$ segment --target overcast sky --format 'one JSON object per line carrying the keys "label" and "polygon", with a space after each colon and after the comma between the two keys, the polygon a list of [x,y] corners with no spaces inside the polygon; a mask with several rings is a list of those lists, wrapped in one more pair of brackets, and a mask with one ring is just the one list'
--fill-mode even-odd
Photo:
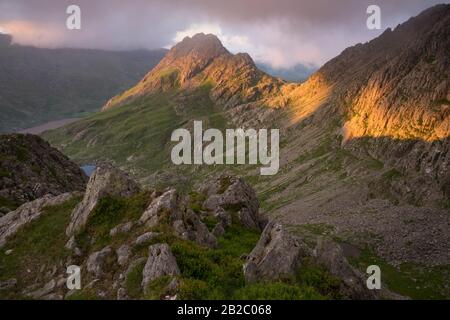
{"label": "overcast sky", "polygon": [[[185,0],[0,0],[0,32],[12,33],[15,43],[36,45],[42,47],[72,47],[114,49],[158,48],[169,47],[184,37],[198,32],[213,33],[219,36],[226,47],[233,52],[248,52],[255,60],[268,63],[275,67],[290,67],[299,63],[318,66],[335,56],[348,46],[367,41],[377,36],[388,27],[393,27],[429,7],[439,3],[450,3],[446,0]],[[76,4],[81,7],[82,17],[82,29],[70,31],[66,29],[66,7],[71,4]],[[366,26],[367,15],[366,10],[371,3],[381,7],[382,30],[369,30]]]}

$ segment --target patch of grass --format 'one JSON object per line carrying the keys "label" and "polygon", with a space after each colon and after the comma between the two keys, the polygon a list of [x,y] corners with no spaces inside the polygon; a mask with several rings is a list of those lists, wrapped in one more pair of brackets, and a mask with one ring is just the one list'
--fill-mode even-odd
{"label": "patch of grass", "polygon": [[166,295],[170,294],[170,292],[167,292],[167,287],[172,279],[172,277],[170,276],[164,276],[157,279],[156,279],[149,284],[146,291],[147,292],[144,296],[144,299],[149,300],[158,300],[162,298]]}
{"label": "patch of grass", "polygon": [[85,289],[83,290],[78,290],[72,294],[66,299],[69,300],[78,300],[82,301],[91,300],[102,300],[102,298],[101,298],[93,292],[92,291],[92,290]]}
{"label": "patch of grass", "polygon": [[206,200],[206,195],[196,192],[191,192],[189,195],[189,208],[195,212],[197,213],[201,211],[203,202]]}
{"label": "patch of grass", "polygon": [[240,300],[322,300],[324,299],[313,287],[301,287],[296,285],[288,284],[281,282],[276,282],[274,283],[259,283],[248,285],[236,291],[233,298]]}
{"label": "patch of grass", "polygon": [[16,209],[19,205],[19,204],[15,202],[5,198],[1,197],[0,198],[0,207],[5,207],[11,210],[12,210]]}
{"label": "patch of grass", "polygon": [[[84,249],[91,247],[92,250],[99,250],[111,243],[111,238],[109,234],[110,230],[119,224],[124,222],[137,220],[148,206],[150,201],[150,195],[146,192],[142,192],[129,198],[125,198],[109,196],[100,199],[96,206],[93,210],[84,229],[76,235],[77,243]],[[92,244],[92,239],[94,239],[94,243]]]}
{"label": "patch of grass", "polygon": [[349,259],[350,263],[357,267],[364,273],[369,265],[378,265],[381,270],[381,276],[382,284],[384,284],[391,290],[397,293],[416,299],[446,299],[450,298],[450,290],[446,286],[450,281],[450,265],[431,267],[427,267],[411,264],[403,264],[397,268],[391,265],[376,255],[370,249],[364,249],[359,257]]}
{"label": "patch of grass", "polygon": [[402,173],[399,171],[395,169],[391,169],[383,174],[383,178],[389,181],[396,180],[394,179],[398,178],[402,176]]}
{"label": "patch of grass", "polygon": [[[55,265],[67,257],[70,252],[64,247],[67,240],[65,232],[66,227],[70,219],[70,215],[74,207],[81,201],[81,197],[76,197],[60,205],[44,208],[42,215],[22,228],[13,236],[7,242],[4,249],[0,251],[0,264],[1,268],[0,277],[0,282],[15,277],[18,281],[18,291],[24,284],[36,281],[36,272],[29,273],[28,270],[40,270],[41,266]],[[4,253],[8,249],[14,250],[9,256]]]}
{"label": "patch of grass", "polygon": [[125,282],[125,287],[129,296],[134,299],[136,299],[140,297],[142,293],[141,282],[142,284],[142,272],[145,265],[145,261],[142,261],[144,262],[138,264],[127,274]]}
{"label": "patch of grass", "polygon": [[219,221],[219,219],[213,216],[209,215],[202,219],[202,221],[207,227],[209,231],[212,231],[215,226],[216,226]]}
{"label": "patch of grass", "polygon": [[384,165],[383,162],[382,162],[377,159],[373,158],[370,158],[365,161],[368,168],[374,170],[379,170],[383,169]]}

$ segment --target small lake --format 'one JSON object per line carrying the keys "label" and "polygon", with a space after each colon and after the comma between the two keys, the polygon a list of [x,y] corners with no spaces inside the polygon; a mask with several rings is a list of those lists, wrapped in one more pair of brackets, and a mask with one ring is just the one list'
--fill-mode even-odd
{"label": "small lake", "polygon": [[80,167],[87,176],[90,177],[94,171],[95,171],[96,167],[95,165],[84,165]]}

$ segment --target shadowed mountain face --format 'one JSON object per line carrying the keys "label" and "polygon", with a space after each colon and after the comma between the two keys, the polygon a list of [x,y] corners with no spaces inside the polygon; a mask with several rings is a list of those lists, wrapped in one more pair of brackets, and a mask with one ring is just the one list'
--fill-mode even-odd
{"label": "shadowed mountain face", "polygon": [[17,134],[9,134],[7,135],[0,135],[0,205],[1,209],[13,209],[22,204],[47,195],[58,195],[67,192],[84,190],[85,186],[87,182],[87,178],[78,166],[57,150],[51,147],[48,143],[38,136]]}
{"label": "shadowed mountain face", "polygon": [[[368,43],[354,46],[326,64],[302,84],[288,83],[259,71],[248,54],[230,54],[214,36],[201,34],[185,39],[170,50],[163,60],[134,87],[111,99],[103,108],[103,112],[44,135],[55,145],[81,163],[107,158],[128,169],[147,185],[174,183],[186,187],[189,183],[201,183],[205,176],[217,175],[227,170],[247,177],[256,188],[266,214],[276,216],[291,224],[326,226],[328,231],[350,242],[367,243],[373,246],[376,253],[397,264],[407,261],[436,265],[449,263],[448,201],[450,178],[448,172],[449,156],[449,93],[450,5],[441,5],[432,8]],[[173,166],[170,161],[170,135],[175,128],[192,128],[192,120],[204,120],[205,126],[222,129],[242,126],[248,128],[279,128],[281,133],[280,172],[272,177],[260,177],[258,168],[251,166]],[[424,254],[431,247],[432,253]]]}
{"label": "shadowed mountain face", "polygon": [[166,50],[118,52],[95,50],[69,49],[45,49],[15,45],[11,45],[11,36],[0,34],[0,132],[10,132],[42,124],[49,121],[62,119],[79,117],[87,113],[99,110],[104,103],[113,95],[130,87],[143,76],[145,71],[157,64],[166,52]]}

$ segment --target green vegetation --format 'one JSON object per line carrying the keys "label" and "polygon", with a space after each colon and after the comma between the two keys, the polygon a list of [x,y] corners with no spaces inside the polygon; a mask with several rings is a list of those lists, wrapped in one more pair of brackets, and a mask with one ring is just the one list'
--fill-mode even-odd
{"label": "green vegetation", "polygon": [[[25,226],[15,235],[9,239],[5,249],[0,251],[0,264],[1,268],[0,277],[0,282],[15,277],[18,281],[18,285],[14,292],[8,292],[8,294],[15,295],[19,294],[24,284],[34,282],[36,277],[36,272],[28,272],[28,270],[38,270],[44,265],[54,264],[66,258],[69,253],[64,247],[67,240],[65,230],[69,221],[71,211],[81,199],[79,196],[57,206],[47,207],[39,218],[31,222]],[[13,249],[12,253],[8,255],[4,254],[7,249]],[[5,292],[0,290],[0,298],[8,298],[2,296]]]}
{"label": "green vegetation", "polygon": [[[181,91],[174,89],[165,92],[139,98],[126,105],[93,115],[80,121],[44,134],[44,138],[57,147],[65,146],[62,151],[76,161],[84,163],[105,159],[114,161],[118,165],[127,168],[139,177],[147,177],[152,174],[167,170],[176,175],[192,176],[188,174],[198,166],[174,166],[170,160],[171,147],[175,144],[170,141],[172,132],[176,129],[184,127],[190,129],[192,125],[191,120],[201,120],[205,129],[212,127],[225,130],[226,120],[222,111],[214,105],[209,96],[211,84],[205,83],[196,89]],[[181,189],[188,190],[190,186],[185,183],[176,183],[171,183]],[[154,178],[149,183],[155,183]],[[78,135],[77,139],[73,138]]]}
{"label": "green vegetation", "polygon": [[[288,279],[283,282],[267,282],[251,284],[246,284],[243,276],[242,267],[244,261],[243,257],[251,251],[259,239],[259,233],[233,224],[219,240],[218,248],[214,249],[203,248],[189,241],[184,241],[173,237],[169,242],[181,272],[179,299],[186,299],[278,299],[316,299],[337,298],[337,290],[340,283],[317,265],[307,264],[303,266],[295,279]],[[166,289],[168,279],[157,280],[149,286],[146,298],[158,298],[167,294]],[[134,282],[139,283],[141,278]]]}
{"label": "green vegetation", "polygon": [[142,272],[145,265],[145,261],[141,261],[143,262],[139,263],[133,267],[127,275],[126,279],[125,280],[125,287],[127,291],[129,296],[136,299],[140,297],[142,293],[141,282],[142,284]]}
{"label": "green vegetation", "polygon": [[[84,249],[98,250],[114,242],[109,233],[112,228],[123,222],[137,220],[148,206],[151,198],[147,192],[142,192],[128,199],[117,197],[113,197],[109,196],[105,197],[100,200],[90,216],[85,228],[79,233],[76,236],[77,243]],[[118,236],[115,241],[121,240]],[[90,239],[95,239],[93,244]]]}
{"label": "green vegetation", "polygon": [[391,169],[383,174],[383,178],[389,181],[395,180],[395,179],[400,177],[404,175],[399,171],[395,169]]}
{"label": "green vegetation", "polygon": [[[5,207],[11,210],[17,209],[16,208],[20,205],[10,200],[6,199],[2,197],[0,197],[0,207]],[[1,173],[0,176],[1,178]]]}
{"label": "green vegetation", "polygon": [[397,293],[416,299],[447,299],[450,295],[450,290],[446,285],[450,280],[450,265],[433,267],[428,267],[411,264],[403,264],[396,268],[376,255],[370,250],[366,248],[361,253],[359,257],[349,259],[352,264],[364,272],[368,265],[378,265],[382,271],[382,282],[391,290]]}

